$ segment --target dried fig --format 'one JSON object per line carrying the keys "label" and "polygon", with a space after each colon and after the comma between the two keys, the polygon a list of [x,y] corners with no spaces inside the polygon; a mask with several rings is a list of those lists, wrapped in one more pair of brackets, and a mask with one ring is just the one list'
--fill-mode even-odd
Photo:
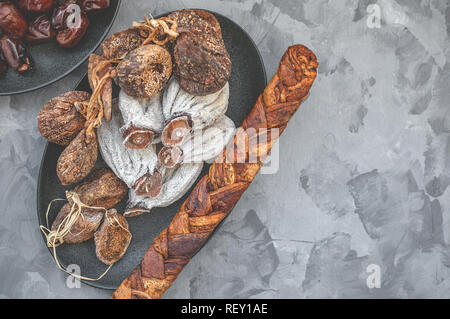
{"label": "dried fig", "polygon": [[204,32],[202,24],[208,23],[219,36],[222,37],[221,28],[219,23],[216,17],[212,14],[206,11],[197,9],[183,9],[171,13],[168,17],[173,20],[177,22],[177,32],[185,32],[202,33]]}
{"label": "dried fig", "polygon": [[94,238],[96,249],[96,254],[99,260],[107,265],[111,265],[121,259],[125,253],[130,243],[132,236],[129,230],[128,222],[126,220],[122,215],[118,214],[115,209],[111,209],[106,212],[104,220],[99,230],[95,232]]}
{"label": "dried fig", "polygon": [[109,60],[113,60],[121,58],[125,56],[129,52],[137,48],[142,44],[146,37],[142,35],[144,31],[137,27],[133,27],[126,30],[117,32],[110,37],[104,40],[101,45],[102,55],[105,58]]}
{"label": "dried fig", "polygon": [[117,67],[117,81],[122,90],[129,96],[140,98],[147,98],[155,95],[162,91],[164,85],[168,80],[172,72],[172,65],[170,53],[164,48],[157,45],[145,45],[128,53],[126,57],[121,61]]}
{"label": "dried fig", "polygon": [[[83,208],[81,212],[82,216],[80,215],[75,222],[70,228],[70,232],[63,237],[64,243],[80,243],[90,239],[94,236],[94,232],[98,229],[102,220],[104,212],[103,210],[99,210]],[[66,203],[61,209],[58,214],[52,225],[51,230],[56,231],[63,228],[66,222],[64,219],[71,212],[73,203]]]}
{"label": "dried fig", "polygon": [[58,177],[63,185],[67,185],[78,182],[84,178],[93,168],[96,162],[98,153],[98,145],[95,133],[93,130],[92,135],[86,135],[86,129],[83,129],[70,143],[61,154],[57,162],[56,170]]}
{"label": "dried fig", "polygon": [[76,104],[79,102],[88,102],[90,98],[90,94],[82,91],[71,91],[63,94],[50,100],[40,111],[38,117],[38,127],[41,134],[51,142],[63,146],[68,145],[83,128],[85,124],[85,119],[76,109]]}
{"label": "dried fig", "polygon": [[122,181],[108,168],[102,168],[96,170],[88,176],[88,178],[81,184],[75,187],[74,191],[78,194],[81,201],[85,204],[90,206],[101,207],[108,209],[113,207],[128,193],[128,186]]}
{"label": "dried fig", "polygon": [[214,16],[207,12],[199,10],[183,10],[172,13],[168,17],[173,20],[176,21],[179,27],[176,31],[179,33],[173,50],[174,62],[174,73],[180,85],[185,91],[194,95],[205,95],[215,93],[225,86],[230,76],[231,70],[231,60],[219,31],[218,23]]}

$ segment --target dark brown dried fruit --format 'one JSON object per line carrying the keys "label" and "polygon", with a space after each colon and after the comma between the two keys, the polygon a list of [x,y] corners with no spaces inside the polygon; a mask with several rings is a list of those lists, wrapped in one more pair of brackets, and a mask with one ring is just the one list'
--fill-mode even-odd
{"label": "dark brown dried fruit", "polygon": [[56,34],[51,25],[50,19],[45,15],[40,15],[30,22],[27,33],[25,35],[25,40],[30,44],[37,44],[47,42],[54,38]]}
{"label": "dark brown dried fruit", "polygon": [[[93,83],[94,69],[96,72],[97,82],[108,73],[114,69],[110,62],[108,64],[107,60],[102,57],[95,54],[91,54],[89,58],[88,73],[88,77],[91,88],[93,90],[95,89]],[[103,105],[103,109],[104,117],[107,121],[111,121],[112,111],[112,78],[107,78],[101,90],[101,98]]]}
{"label": "dark brown dried fruit", "polygon": [[56,6],[65,6],[71,3],[74,4],[78,4],[79,1],[77,0],[57,0],[56,2]]}
{"label": "dark brown dried fruit", "polygon": [[54,10],[52,16],[52,25],[55,30],[58,31],[65,29],[67,26],[66,22],[68,17],[72,12],[73,9],[71,10],[67,8],[76,8],[72,6],[69,5],[76,5],[76,3],[73,3],[69,2],[61,5]]}
{"label": "dark brown dried fruit", "polygon": [[194,95],[204,95],[211,94],[220,90],[225,85],[229,78],[231,71],[231,61],[222,38],[219,25],[216,18],[210,13],[200,10],[182,10],[170,14],[169,18],[175,20],[179,26],[177,30],[179,34],[173,50],[174,62],[174,73],[181,87],[186,91]]}
{"label": "dark brown dried fruit", "polygon": [[110,5],[110,0],[81,0],[80,3],[82,9],[87,12],[95,12],[100,11],[109,7]]}
{"label": "dark brown dried fruit", "polygon": [[93,130],[92,135],[86,136],[86,129],[83,129],[70,143],[61,154],[58,160],[56,170],[58,177],[63,185],[67,185],[78,182],[88,175],[93,168],[96,162],[98,154],[98,145],[95,133]]}
{"label": "dark brown dried fruit", "polygon": [[8,66],[0,49],[0,75],[6,72],[7,70]]}
{"label": "dark brown dried fruit", "polygon": [[177,146],[181,144],[185,136],[189,134],[192,129],[188,116],[182,116],[175,118],[168,122],[165,126],[162,132],[161,136],[163,144],[167,146]]}
{"label": "dark brown dried fruit", "polygon": [[121,61],[117,67],[117,80],[120,87],[129,96],[140,98],[146,98],[154,96],[162,90],[164,85],[170,77],[172,72],[172,65],[170,53],[164,48],[157,45],[145,45],[128,53],[126,57]]}
{"label": "dark brown dried fruit", "polygon": [[140,196],[155,197],[160,193],[162,186],[162,178],[161,174],[157,171],[152,174],[146,174],[138,179],[135,184],[134,187],[136,195]]}
{"label": "dark brown dried fruit", "polygon": [[96,249],[96,254],[99,260],[107,265],[111,265],[121,259],[125,253],[130,243],[132,236],[129,230],[129,225],[125,218],[114,209],[109,209],[105,215],[105,218],[99,230],[95,233],[94,238]]}
{"label": "dark brown dried fruit", "polygon": [[124,143],[125,147],[132,149],[142,149],[148,146],[153,140],[155,133],[150,129],[138,128],[132,125],[131,124],[128,128],[123,131],[122,135],[124,139]]}
{"label": "dark brown dried fruit", "polygon": [[19,0],[17,1],[19,8],[26,12],[44,12],[50,10],[54,3],[54,0]]}
{"label": "dark brown dried fruit", "polygon": [[79,102],[88,102],[90,98],[90,94],[82,91],[71,91],[63,94],[50,100],[40,111],[38,117],[38,127],[41,134],[51,142],[63,146],[68,145],[83,128],[85,124],[85,119],[76,109],[76,104]]}
{"label": "dark brown dried fruit", "polygon": [[28,51],[20,39],[16,38],[12,38],[5,34],[0,39],[0,48],[3,54],[3,55],[9,66],[17,72],[22,73],[26,72],[32,69],[33,64],[31,58]]}
{"label": "dark brown dried fruit", "polygon": [[173,147],[164,146],[160,151],[158,154],[158,159],[160,163],[164,166],[168,168],[172,168],[178,164],[181,160],[182,154],[183,154],[182,150],[178,147],[177,146]]}
{"label": "dark brown dried fruit", "polygon": [[110,37],[104,40],[101,45],[102,55],[105,58],[109,60],[113,60],[121,58],[125,56],[129,52],[137,48],[142,44],[146,37],[142,34],[144,31],[137,27],[133,27],[126,30],[117,32]]}
{"label": "dark brown dried fruit", "polygon": [[0,2],[0,29],[6,33],[14,37],[19,38],[23,37],[27,29],[28,25],[25,19],[16,6],[10,1],[6,1],[4,2]]}
{"label": "dark brown dried fruit", "polygon": [[221,28],[219,23],[216,17],[212,14],[208,12],[203,10],[193,9],[182,9],[184,10],[179,10],[172,13],[167,17],[177,22],[177,32],[191,32],[195,33],[200,34],[204,32],[203,28],[201,25],[205,22],[209,23],[216,33],[222,38]]}
{"label": "dark brown dried fruit", "polygon": [[108,168],[102,168],[96,170],[88,176],[88,178],[81,184],[75,187],[74,191],[78,194],[81,201],[83,203],[90,206],[101,207],[108,209],[113,207],[128,193],[128,186],[122,181]]}
{"label": "dark brown dried fruit", "polygon": [[[56,34],[56,40],[61,47],[67,48],[71,48],[77,45],[81,40],[86,32],[89,25],[89,20],[84,12],[80,10],[79,6],[74,4],[69,4],[65,11],[69,13],[66,19],[64,14],[62,14],[63,18],[62,27],[63,29]],[[55,30],[57,28],[54,23]]]}
{"label": "dark brown dried fruit", "polygon": [[[79,216],[76,221],[71,227],[69,233],[63,237],[64,242],[71,244],[80,243],[88,240],[93,237],[95,232],[98,228],[102,220],[104,214],[104,210],[98,210],[83,208],[82,213],[83,216]],[[50,230],[55,231],[64,227],[65,222],[63,223],[64,218],[71,212],[72,207],[73,203],[66,203],[61,209],[55,219]]]}

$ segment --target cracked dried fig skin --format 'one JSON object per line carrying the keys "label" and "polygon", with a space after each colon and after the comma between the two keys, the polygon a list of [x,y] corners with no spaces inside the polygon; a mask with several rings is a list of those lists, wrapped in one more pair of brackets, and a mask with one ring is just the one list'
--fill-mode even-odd
{"label": "cracked dried fig skin", "polygon": [[129,96],[140,98],[148,98],[153,96],[162,91],[164,85],[168,80],[172,72],[172,63],[170,53],[163,47],[156,45],[145,45],[132,51],[121,61],[117,67],[117,81],[122,90]]}
{"label": "cracked dried fig skin", "polygon": [[38,128],[43,137],[56,144],[64,146],[68,145],[84,127],[85,123],[85,119],[76,109],[76,103],[81,102],[88,102],[90,98],[90,94],[82,91],[72,91],[63,94],[50,100],[48,103],[46,103],[39,113],[38,118]]}
{"label": "cracked dried fig skin", "polygon": [[214,16],[206,11],[198,10],[183,10],[172,13],[168,17],[177,22],[179,35],[173,48],[174,64],[174,73],[181,87],[187,92],[194,95],[205,95],[215,93],[224,87],[230,76],[231,72],[231,60],[221,35],[220,26]]}
{"label": "cracked dried fig skin", "polygon": [[98,145],[95,133],[93,130],[92,135],[86,136],[86,129],[83,129],[70,143],[61,154],[57,162],[56,170],[58,177],[63,185],[69,185],[81,181],[93,168],[96,162],[98,154]]}
{"label": "cracked dried fig skin", "polygon": [[94,238],[96,249],[96,254],[98,259],[107,265],[111,265],[121,259],[125,253],[130,243],[132,236],[129,230],[129,225],[125,218],[114,209],[111,209],[106,212],[104,220],[99,230],[95,232]]}
{"label": "cracked dried fig skin", "polygon": [[137,48],[142,44],[145,39],[140,28],[134,27],[126,30],[120,31],[114,34],[110,37],[104,40],[101,45],[102,55],[105,59],[112,60],[121,58],[129,52]]}
{"label": "cracked dried fig skin", "polygon": [[[103,210],[98,210],[83,208],[81,212],[83,216],[79,216],[76,221],[71,227],[69,233],[63,237],[64,243],[74,244],[83,242],[90,239],[94,236],[94,232],[98,229],[102,220],[104,212]],[[66,203],[61,209],[55,219],[50,230],[55,231],[64,227],[63,221],[66,216],[71,212],[72,207],[72,203]]]}
{"label": "cracked dried fig skin", "polygon": [[128,189],[127,185],[122,181],[108,168],[100,168],[91,173],[83,183],[74,188],[74,192],[78,194],[81,201],[86,205],[98,207],[102,207],[109,209],[118,204],[127,193]]}

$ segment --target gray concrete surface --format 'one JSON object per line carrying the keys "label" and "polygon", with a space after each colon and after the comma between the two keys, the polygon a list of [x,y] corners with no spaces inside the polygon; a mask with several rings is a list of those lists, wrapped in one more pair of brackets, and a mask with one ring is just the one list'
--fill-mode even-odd
{"label": "gray concrete surface", "polygon": [[[280,161],[278,173],[271,175],[259,175],[226,221],[186,268],[166,294],[166,298],[234,297],[247,298],[304,298],[313,297],[336,298],[450,298],[450,189],[450,45],[450,6],[448,1],[364,0],[335,1],[265,0],[211,0],[205,1],[125,0],[112,31],[123,29],[145,12],[156,14],[179,8],[196,7],[214,10],[231,18],[247,30],[261,50],[269,77],[273,74],[286,47],[294,43],[303,43],[315,52],[320,63],[318,76],[308,99],[290,122],[279,143]],[[86,65],[66,78],[46,88],[28,94],[0,98],[0,297],[107,298],[111,292],[85,286],[71,289],[66,286],[66,275],[57,270],[42,241],[36,217],[36,182],[44,141],[37,131],[36,115],[47,100],[71,88],[86,70]]]}

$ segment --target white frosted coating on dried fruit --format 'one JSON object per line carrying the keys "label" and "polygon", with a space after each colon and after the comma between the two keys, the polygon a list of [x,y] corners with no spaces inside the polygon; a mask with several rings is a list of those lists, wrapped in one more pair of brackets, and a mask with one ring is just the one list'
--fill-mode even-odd
{"label": "white frosted coating on dried fruit", "polygon": [[164,207],[169,205],[176,201],[186,193],[196,180],[202,169],[204,163],[194,163],[182,164],[171,169],[167,169],[168,172],[159,195],[153,198],[140,196],[136,195],[134,189],[130,189],[129,194],[129,198],[127,206],[127,209],[137,208],[149,210],[155,207]]}
{"label": "white frosted coating on dried fruit", "polygon": [[224,115],[228,107],[229,93],[229,86],[228,81],[222,89],[215,93],[204,96],[196,96],[188,93],[181,88],[175,78],[172,78],[169,82],[164,92],[162,101],[163,109],[163,113],[166,121],[170,120],[181,115],[188,115],[192,121],[192,126],[193,130],[201,129],[210,125],[217,120],[220,116]]}
{"label": "white frosted coating on dried fruit", "polygon": [[235,126],[233,121],[225,115],[223,115],[216,120],[212,125],[202,130],[195,131],[185,138],[180,146],[179,146],[183,153],[182,162],[187,163],[192,162],[207,161],[217,157],[233,136],[235,132]]}
{"label": "white frosted coating on dried fruit", "polygon": [[133,187],[136,181],[142,176],[148,173],[153,173],[158,163],[155,145],[150,145],[143,149],[137,150],[126,148],[123,143],[123,137],[119,131],[123,123],[121,115],[118,108],[117,101],[114,99],[112,109],[112,118],[110,122],[104,122],[97,130],[100,149],[103,158],[106,163],[114,172],[118,177],[126,183],[129,188]]}
{"label": "white frosted coating on dried fruit", "polygon": [[162,106],[161,102],[162,94],[158,94],[150,98],[136,98],[128,96],[122,89],[119,94],[119,108],[122,115],[124,125],[121,128],[120,132],[122,133],[132,125],[137,128],[149,129],[156,133],[160,133],[162,131],[164,124],[164,117],[162,111]]}

